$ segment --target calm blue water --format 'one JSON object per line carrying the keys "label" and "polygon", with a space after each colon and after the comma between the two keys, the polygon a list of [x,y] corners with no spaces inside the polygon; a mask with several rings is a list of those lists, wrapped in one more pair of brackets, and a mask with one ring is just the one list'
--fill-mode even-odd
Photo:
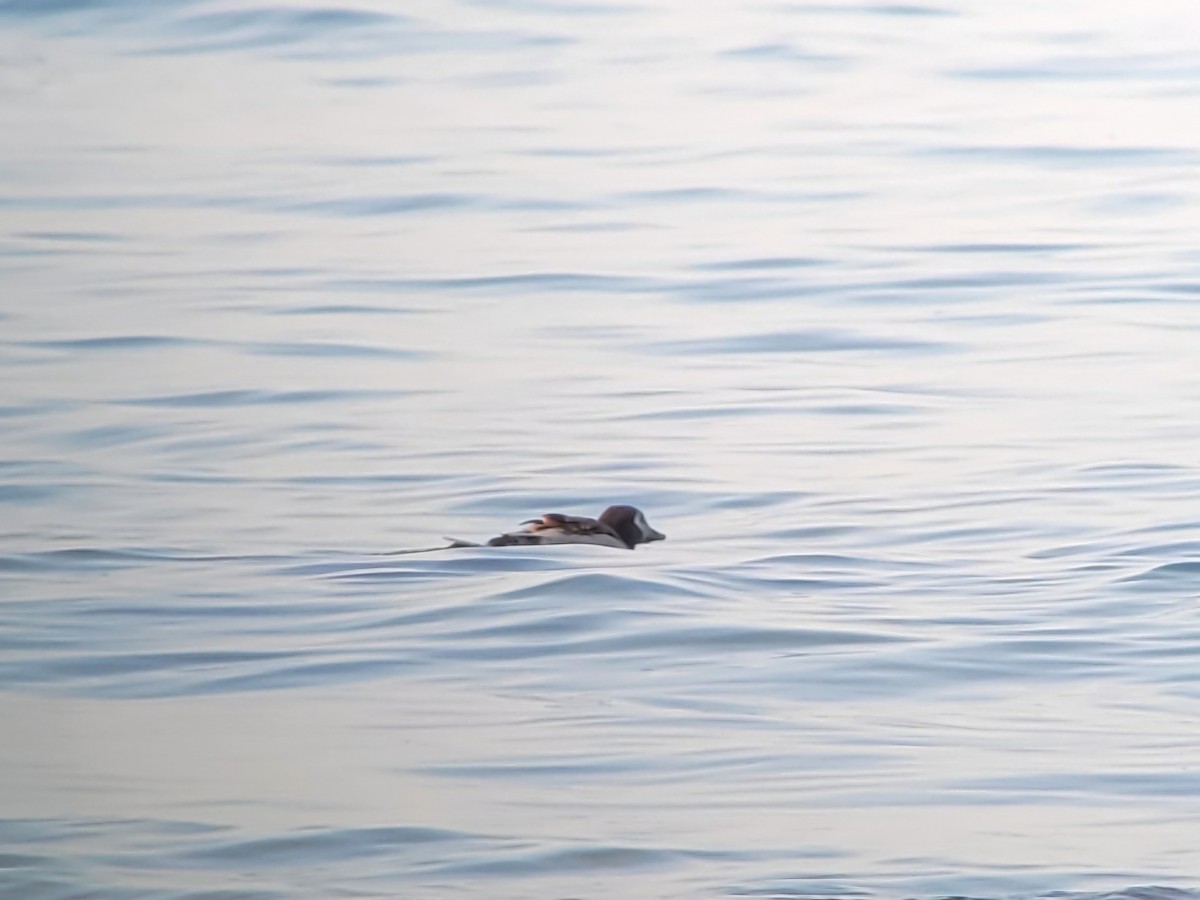
{"label": "calm blue water", "polygon": [[[113,900],[331,898],[1043,897],[1199,900],[1200,867],[1200,8],[1190,2],[690,3],[673,0],[280,1],[0,0],[0,896]],[[380,552],[490,536],[542,511],[594,514],[609,502],[636,503],[670,540],[629,553],[590,547],[479,549],[389,558]]]}

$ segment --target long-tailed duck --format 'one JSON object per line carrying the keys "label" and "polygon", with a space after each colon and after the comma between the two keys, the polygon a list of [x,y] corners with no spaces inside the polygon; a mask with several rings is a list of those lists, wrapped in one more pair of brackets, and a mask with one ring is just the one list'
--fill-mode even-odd
{"label": "long-tailed duck", "polygon": [[650,526],[641,510],[627,505],[613,505],[604,510],[597,519],[552,513],[521,523],[525,527],[520,530],[500,535],[488,541],[488,546],[533,545],[571,543],[580,543],[633,550],[638,544],[662,540],[667,537]]}

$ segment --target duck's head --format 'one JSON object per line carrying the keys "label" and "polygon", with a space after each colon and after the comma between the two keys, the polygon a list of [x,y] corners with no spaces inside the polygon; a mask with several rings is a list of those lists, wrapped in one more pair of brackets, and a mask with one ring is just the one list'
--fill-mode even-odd
{"label": "duck's head", "polygon": [[665,540],[666,536],[649,525],[643,513],[635,507],[624,505],[615,505],[607,508],[600,515],[598,520],[612,529],[630,549],[642,543]]}

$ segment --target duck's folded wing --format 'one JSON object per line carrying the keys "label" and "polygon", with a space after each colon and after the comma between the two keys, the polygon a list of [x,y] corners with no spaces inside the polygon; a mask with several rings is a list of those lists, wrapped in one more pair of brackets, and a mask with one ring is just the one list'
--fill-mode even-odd
{"label": "duck's folded wing", "polygon": [[548,513],[539,518],[523,522],[521,530],[507,533],[487,541],[489,546],[529,545],[552,543],[598,543],[604,545],[625,546],[624,542],[616,531],[606,524],[592,518],[553,513]]}
{"label": "duck's folded wing", "polygon": [[506,533],[488,541],[489,546],[525,545],[562,542],[563,536],[590,535],[616,535],[609,527],[591,518],[549,513],[539,518],[522,522],[520,530]]}
{"label": "duck's folded wing", "polygon": [[568,534],[579,535],[604,535],[619,537],[613,529],[593,518],[567,515],[556,513],[543,514],[541,521],[532,525],[528,530],[532,531],[553,530]]}

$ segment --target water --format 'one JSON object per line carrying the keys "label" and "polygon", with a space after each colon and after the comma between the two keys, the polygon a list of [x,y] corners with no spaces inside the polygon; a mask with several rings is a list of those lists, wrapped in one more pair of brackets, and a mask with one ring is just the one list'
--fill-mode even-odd
{"label": "water", "polygon": [[[0,895],[17,898],[1045,897],[1198,900],[1200,813],[1200,463],[1200,248],[1200,14],[1193,3],[716,3],[511,0],[297,3],[0,0]],[[630,553],[587,547],[476,549],[393,558],[376,554],[455,537],[481,539],[546,510],[593,514],[609,502],[635,502],[670,539]]]}

